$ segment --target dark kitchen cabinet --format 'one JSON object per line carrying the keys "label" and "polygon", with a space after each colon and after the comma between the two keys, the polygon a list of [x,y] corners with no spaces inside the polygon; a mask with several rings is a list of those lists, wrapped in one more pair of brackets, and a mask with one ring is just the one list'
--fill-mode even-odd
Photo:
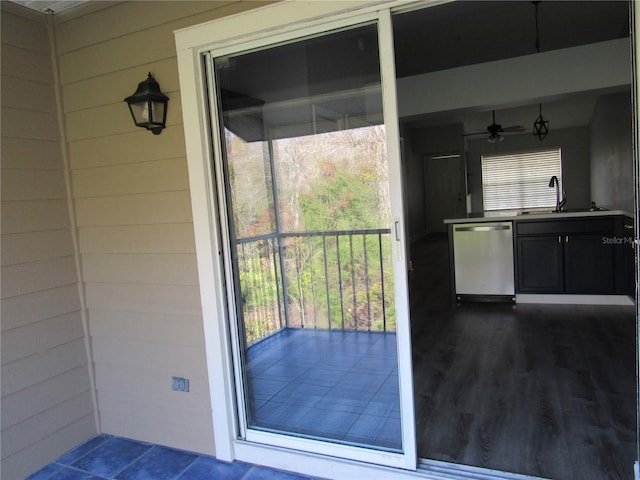
{"label": "dark kitchen cabinet", "polygon": [[615,256],[615,249],[603,242],[603,235],[576,234],[564,236],[564,292],[580,294],[615,294],[615,278],[614,274]]}
{"label": "dark kitchen cabinet", "polygon": [[[598,216],[589,218],[568,218],[531,221],[517,221],[515,227],[517,286],[517,293],[586,294],[630,294],[628,269],[633,267],[633,263],[620,240],[624,227],[624,217],[608,217]],[[627,250],[634,250],[626,245]]]}
{"label": "dark kitchen cabinet", "polygon": [[562,248],[562,244],[558,242],[558,236],[519,236],[516,242],[516,248],[518,287],[518,292],[537,293],[555,292],[563,289]]}
{"label": "dark kitchen cabinet", "polygon": [[634,231],[633,220],[628,217],[620,217],[616,219],[615,237],[606,241],[613,242],[616,249],[616,271],[621,273],[616,278],[617,282],[616,289],[620,292],[631,296],[635,296],[635,256]]}

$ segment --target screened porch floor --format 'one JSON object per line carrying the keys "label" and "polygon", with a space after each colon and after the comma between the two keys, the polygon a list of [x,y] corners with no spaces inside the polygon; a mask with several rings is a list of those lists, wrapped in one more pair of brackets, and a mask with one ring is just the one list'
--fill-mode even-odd
{"label": "screened porch floor", "polygon": [[395,333],[342,331],[338,330],[290,329],[280,331],[268,338],[249,347],[247,354],[247,394],[252,427],[269,431],[287,432],[309,438],[319,438],[351,445],[360,445],[394,451],[401,449],[401,430]]}

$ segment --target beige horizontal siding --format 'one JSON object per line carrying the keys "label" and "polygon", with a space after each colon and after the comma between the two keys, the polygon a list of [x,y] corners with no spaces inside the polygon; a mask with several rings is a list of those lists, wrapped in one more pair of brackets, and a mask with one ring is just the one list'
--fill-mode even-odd
{"label": "beige horizontal siding", "polygon": [[73,171],[73,181],[76,198],[98,197],[159,192],[185,191],[189,189],[188,174],[185,158],[179,158],[124,165],[120,165],[79,170]]}
{"label": "beige horizontal siding", "polygon": [[[167,59],[173,57],[175,48],[173,37],[173,28],[170,23],[146,30],[133,32],[107,42],[95,44],[89,47],[63,54],[60,57],[61,74],[64,85],[95,77],[112,72]],[[132,93],[127,91],[125,95]]]}
{"label": "beige horizontal siding", "polygon": [[214,0],[209,2],[195,1],[168,2],[163,8],[157,8],[148,2],[132,2],[117,4],[113,2],[109,8],[97,12],[84,15],[69,22],[62,20],[57,24],[58,46],[60,53],[65,53],[95,44],[109,41],[138,30],[142,30],[165,23],[171,23],[175,19],[210,11],[215,8],[219,8],[231,3],[231,0],[218,1]]}
{"label": "beige horizontal siding", "polygon": [[3,138],[0,147],[0,153],[2,160],[2,165],[3,173],[10,169],[24,169],[51,170],[62,170],[63,165],[58,141],[48,140],[42,140],[18,138]]}
{"label": "beige horizontal siding", "polygon": [[30,412],[38,413],[45,412],[52,405],[56,405],[87,391],[89,382],[87,369],[82,366],[50,378],[38,384],[28,387],[22,391],[3,397],[2,410],[2,425],[6,427],[13,426],[29,418],[33,414]]}
{"label": "beige horizontal siding", "polygon": [[55,258],[37,262],[31,262],[24,264],[8,265],[2,267],[3,288],[1,298],[5,298],[32,293],[64,285],[73,284],[77,284],[77,279],[75,267],[74,258],[70,257]]}
{"label": "beige horizontal siding", "polygon": [[49,140],[56,140],[60,137],[58,135],[57,116],[51,113],[23,110],[11,107],[2,106],[1,111],[1,117],[3,133],[4,137],[23,138]]}
{"label": "beige horizontal siding", "polygon": [[[198,287],[190,286],[162,285],[120,284],[96,283],[87,283],[86,288],[87,303],[89,308],[110,309],[121,311],[124,315],[129,312],[172,313],[188,315],[201,315],[199,292]],[[171,343],[171,339],[167,337],[167,343]]]}
{"label": "beige horizontal siding", "polygon": [[196,259],[195,255],[183,254],[175,254],[171,255],[159,254],[83,254],[84,278],[86,282],[109,283],[125,283],[169,285],[183,285],[198,286],[198,280]]}
{"label": "beige horizontal siding", "polygon": [[[138,67],[111,73],[69,84],[64,88],[64,103],[65,111],[72,112],[93,108],[104,105],[121,104],[127,108],[123,98],[134,93],[137,87],[138,83],[145,80],[149,71],[158,81],[162,92],[178,92],[179,84],[176,62],[176,58],[172,57],[161,61],[151,63],[146,66],[142,65]],[[112,88],[106,89],[102,88],[106,81]]]}
{"label": "beige horizontal siding", "polygon": [[80,310],[80,305],[77,284],[69,284],[25,295],[3,299],[1,306],[1,311],[3,331],[23,326],[49,318],[53,318],[68,313]]}
{"label": "beige horizontal siding", "polygon": [[62,228],[68,228],[68,213],[67,202],[64,200],[43,200],[41,201],[4,201],[0,204],[2,220],[2,230],[3,234],[21,233],[27,232],[49,230],[56,230]]}
{"label": "beige horizontal siding", "polygon": [[83,339],[84,335],[79,312],[72,312],[56,317],[50,318],[19,328],[3,331],[3,345],[1,356],[3,364],[17,361],[34,353],[43,354],[59,345],[63,345],[79,339]]}
{"label": "beige horizontal siding", "polygon": [[190,196],[189,191],[154,193],[135,195],[124,195],[112,197],[86,198],[75,200],[78,227],[116,225],[114,226],[157,224],[168,223],[175,224],[180,223],[185,224],[185,228],[189,228],[186,224],[192,223]]}
{"label": "beige horizontal siding", "polygon": [[59,133],[58,116],[46,16],[7,2],[1,2],[2,42],[1,70],[1,143],[2,165],[1,179],[2,249],[1,355],[2,372],[2,478],[22,479],[96,433],[92,384],[89,377],[88,360],[81,314],[77,271],[69,214],[68,197]]}
{"label": "beige horizontal siding", "polygon": [[[204,348],[185,345],[161,344],[129,339],[124,340],[105,337],[93,337],[94,358],[95,364],[104,363],[126,366],[133,369],[143,366],[147,369],[159,370],[177,375],[190,376],[206,377],[206,367],[204,353]],[[166,387],[170,391],[170,382]],[[100,388],[100,380],[98,380],[98,388]]]}
{"label": "beige horizontal siding", "polygon": [[[202,411],[208,407],[208,403],[199,401],[206,396],[206,392],[198,392],[206,383],[205,378],[192,376],[189,379],[190,392],[179,392],[170,390],[171,380],[171,375],[164,372],[159,372],[144,370],[139,372],[140,376],[149,375],[154,382],[147,382],[147,389],[158,380],[159,385],[152,385],[155,389],[162,392],[153,402],[136,395],[127,395],[127,392],[136,391],[136,385],[119,382],[117,387],[127,387],[126,390],[118,388],[110,389],[105,388],[106,379],[98,387],[103,394],[106,402],[111,405],[118,406],[118,410],[125,414],[131,415],[140,410],[146,410],[147,417],[165,417],[182,423],[186,426],[194,426],[200,423],[200,419],[190,413],[194,411]],[[129,374],[127,378],[133,376]]]}
{"label": "beige horizontal siding", "polygon": [[14,234],[7,234],[2,237],[2,247],[0,254],[3,266],[13,264],[17,264],[40,261],[44,261],[51,258],[68,257],[74,254],[70,229],[57,229],[55,230],[30,232]]}
{"label": "beige horizontal siding", "polygon": [[152,224],[150,225],[140,225],[83,227],[79,231],[80,252],[84,254],[99,253],[186,253],[195,254],[193,224]]}
{"label": "beige horizontal siding", "polygon": [[2,468],[4,474],[10,479],[24,479],[31,473],[39,468],[33,466],[43,466],[67,452],[78,445],[78,438],[88,439],[95,434],[95,421],[92,415],[88,415],[72,421],[63,428],[52,433],[38,443],[29,445],[9,457],[3,459]]}
{"label": "beige horizontal siding", "polygon": [[[0,58],[0,69],[4,78],[9,77],[24,79],[31,81],[37,81],[50,84],[52,76],[52,66],[49,55],[2,43],[2,54]],[[4,32],[2,32],[3,38],[4,41]]]}
{"label": "beige horizontal siding", "polygon": [[47,85],[35,80],[5,76],[2,81],[2,86],[0,98],[2,105],[15,108],[22,108],[26,110],[52,113],[56,114],[56,104],[55,100],[50,94],[50,89],[45,88]]}
{"label": "beige horizontal siding", "polygon": [[[194,429],[202,431],[202,420],[192,413],[205,410],[208,406],[192,401],[201,397],[203,392],[196,391],[205,383],[197,378],[190,378],[190,392],[180,392],[170,391],[171,378],[168,374],[164,379],[164,386],[167,394],[153,400],[144,398],[137,395],[128,395],[123,391],[105,391],[98,387],[105,401],[113,410],[111,410],[125,416],[139,416],[137,412],[144,411],[143,418],[150,419],[164,419],[157,423],[161,425],[181,424],[184,429],[188,431]],[[207,425],[209,432],[211,427]]]}
{"label": "beige horizontal siding", "polygon": [[[63,84],[68,84],[110,73],[175,57],[175,48],[174,31],[180,28],[195,25],[260,6],[264,6],[265,2],[230,2],[223,6],[209,1],[209,9],[193,16],[187,8],[182,13],[172,17],[172,21],[148,27],[149,23],[143,19],[149,16],[161,15],[154,12],[150,15],[147,9],[133,13],[141,21],[136,25],[129,23],[131,28],[114,35],[109,33],[106,39],[100,34],[105,28],[96,27],[89,30],[97,33],[98,37],[92,41],[90,36],[78,46],[66,45],[60,56],[60,65]],[[133,2],[127,2],[113,7],[114,16],[118,12],[121,18],[127,18]],[[154,10],[179,7],[181,2],[166,1],[162,6],[155,6]],[[85,16],[70,28],[80,28],[80,23],[92,16]],[[90,25],[94,25],[95,18],[91,18]],[[67,24],[58,26],[63,31]]]}
{"label": "beige horizontal siding", "polygon": [[184,156],[185,150],[184,132],[181,125],[169,126],[161,132],[160,137],[152,135],[142,129],[134,127],[132,122],[129,116],[126,122],[129,126],[127,133],[115,136],[91,138],[74,142],[70,145],[71,161],[71,166],[74,171],[80,169],[114,165],[131,164],[144,161],[150,158],[157,160],[170,159]]}
{"label": "beige horizontal siding", "polygon": [[[2,380],[3,396],[18,392],[38,383],[46,381],[51,378],[78,367],[86,366],[86,353],[83,340],[79,339],[50,349],[45,352],[34,351],[33,354],[20,360],[3,365]],[[2,343],[6,342],[3,337]]]}
{"label": "beige horizontal siding", "polygon": [[3,197],[6,201],[33,200],[65,199],[66,195],[66,187],[64,178],[59,171],[51,170],[17,169],[8,169],[3,172],[1,182]]}
{"label": "beige horizontal siding", "polygon": [[199,315],[176,314],[143,312],[127,312],[125,316],[120,311],[108,310],[102,310],[93,308],[89,317],[93,337],[106,337],[114,339],[120,339],[143,338],[148,342],[160,344],[166,343],[169,338],[172,345],[182,345],[202,348],[203,330]]}
{"label": "beige horizontal siding", "polygon": [[[2,37],[3,55],[5,46],[13,46],[25,50],[38,52],[45,56],[50,56],[49,35],[46,27],[47,21],[46,16],[34,14],[30,11],[6,5],[0,17],[0,29],[2,33]],[[50,76],[43,76],[51,82]],[[14,73],[10,69],[9,74]]]}
{"label": "beige horizontal siding", "polygon": [[7,457],[29,446],[34,438],[44,438],[64,428],[69,424],[81,418],[92,415],[93,407],[91,397],[91,393],[87,391],[66,401],[53,406],[47,410],[35,415],[15,426],[9,427],[3,430],[2,454]]}

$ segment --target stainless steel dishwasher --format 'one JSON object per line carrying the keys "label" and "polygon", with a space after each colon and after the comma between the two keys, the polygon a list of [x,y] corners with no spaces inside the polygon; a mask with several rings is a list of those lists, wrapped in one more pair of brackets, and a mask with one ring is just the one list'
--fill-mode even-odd
{"label": "stainless steel dishwasher", "polygon": [[453,253],[454,257],[455,293],[458,301],[467,299],[476,300],[496,300],[515,301],[513,244],[512,221],[498,222],[466,223],[453,225]]}

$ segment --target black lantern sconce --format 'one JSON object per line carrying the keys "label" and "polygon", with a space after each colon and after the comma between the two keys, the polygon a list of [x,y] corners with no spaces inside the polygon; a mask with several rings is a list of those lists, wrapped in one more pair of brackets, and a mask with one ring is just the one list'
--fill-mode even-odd
{"label": "black lantern sconce", "polygon": [[127,103],[136,126],[145,128],[157,136],[164,129],[166,124],[167,106],[169,98],[160,91],[160,86],[149,71],[148,78],[144,81],[139,83],[136,92],[125,99]]}

